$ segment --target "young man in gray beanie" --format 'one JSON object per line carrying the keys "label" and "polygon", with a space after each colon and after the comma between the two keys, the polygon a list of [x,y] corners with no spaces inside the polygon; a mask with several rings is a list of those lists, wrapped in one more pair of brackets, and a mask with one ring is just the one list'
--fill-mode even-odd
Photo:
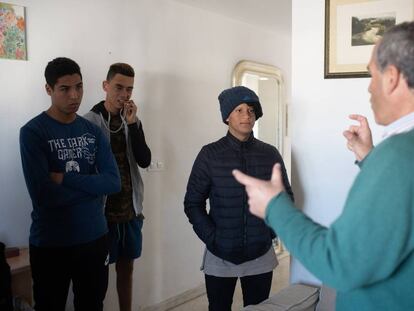
{"label": "young man in gray beanie", "polygon": [[[272,239],[276,234],[260,219],[249,212],[247,195],[244,189],[232,176],[232,169],[238,169],[250,175],[263,179],[270,179],[274,163],[281,163],[284,185],[292,200],[293,196],[281,155],[275,147],[254,138],[253,129],[256,120],[263,115],[262,109],[258,96],[251,90],[240,85],[223,91],[218,98],[223,122],[228,125],[227,135],[219,140],[203,147],[195,160],[188,183],[184,202],[185,212],[196,234],[206,245],[202,266],[205,278],[210,311],[231,311],[232,300],[237,279],[240,278],[243,294],[244,306],[257,304],[268,298],[271,286],[273,270],[278,264],[272,245]],[[205,204],[209,198],[210,208],[208,213]]]}

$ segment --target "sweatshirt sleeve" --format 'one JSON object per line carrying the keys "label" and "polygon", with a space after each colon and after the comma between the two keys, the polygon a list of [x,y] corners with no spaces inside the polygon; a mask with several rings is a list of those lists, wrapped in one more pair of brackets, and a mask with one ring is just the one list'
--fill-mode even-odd
{"label": "sweatshirt sleeve", "polygon": [[[412,174],[414,167],[411,154],[399,156],[400,148],[390,148],[391,152],[373,154],[365,162],[350,191],[342,213],[328,229],[314,222],[295,207],[287,194],[283,192],[271,200],[266,211],[266,222],[276,231],[292,254],[308,269],[323,282],[339,290],[345,291],[371,284],[388,278],[414,249],[411,220],[413,201],[413,179]],[[388,256],[383,256],[386,251]]]}
{"label": "sweatshirt sleeve", "polygon": [[138,123],[135,123],[128,125],[129,134],[130,136],[133,154],[136,162],[141,168],[145,168],[149,166],[151,162],[151,152],[146,142],[142,124],[141,120],[136,122]]}
{"label": "sweatshirt sleeve", "polygon": [[28,127],[23,127],[20,131],[20,151],[23,171],[29,194],[34,204],[43,208],[58,208],[64,206],[75,205],[81,202],[95,199],[95,196],[85,191],[69,189],[63,185],[59,185],[52,181],[49,176],[49,170],[46,151],[44,145],[42,145],[43,141],[35,131]]}
{"label": "sweatshirt sleeve", "polygon": [[98,147],[96,154],[96,174],[80,174],[73,172],[65,173],[62,184],[73,189],[84,191],[92,195],[104,195],[119,192],[121,189],[120,177],[118,168],[109,143],[101,130],[97,130],[96,134]]}
{"label": "sweatshirt sleeve", "polygon": [[202,149],[195,160],[188,182],[184,202],[184,211],[193,227],[194,230],[197,235],[208,247],[213,245],[215,237],[215,226],[207,213],[206,206],[206,201],[209,196],[211,185],[211,181],[209,169],[204,149]]}

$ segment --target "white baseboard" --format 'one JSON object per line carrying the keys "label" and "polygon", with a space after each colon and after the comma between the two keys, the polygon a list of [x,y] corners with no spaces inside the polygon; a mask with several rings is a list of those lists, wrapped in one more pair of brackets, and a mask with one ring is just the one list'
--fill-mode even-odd
{"label": "white baseboard", "polygon": [[140,311],[165,311],[185,303],[198,297],[202,295],[206,294],[206,289],[204,284],[202,284],[197,287],[186,291],[180,294],[170,298],[166,300],[155,305],[140,308]]}

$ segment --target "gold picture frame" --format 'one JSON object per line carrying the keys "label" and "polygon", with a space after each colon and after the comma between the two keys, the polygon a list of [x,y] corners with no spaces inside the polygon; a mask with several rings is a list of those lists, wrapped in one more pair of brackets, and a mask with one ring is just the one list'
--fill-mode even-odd
{"label": "gold picture frame", "polygon": [[325,51],[324,78],[354,78],[369,77],[367,66],[372,52],[372,48],[386,30],[394,25],[405,21],[409,21],[413,20],[414,12],[414,0],[325,0]]}

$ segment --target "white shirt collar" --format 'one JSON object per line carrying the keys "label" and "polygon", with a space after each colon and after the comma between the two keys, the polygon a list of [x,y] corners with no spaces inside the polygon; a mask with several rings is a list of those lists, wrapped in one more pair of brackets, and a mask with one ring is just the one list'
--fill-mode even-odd
{"label": "white shirt collar", "polygon": [[385,139],[391,136],[402,133],[407,132],[414,128],[414,112],[404,116],[397,120],[391,123],[385,127],[383,135],[383,139]]}

